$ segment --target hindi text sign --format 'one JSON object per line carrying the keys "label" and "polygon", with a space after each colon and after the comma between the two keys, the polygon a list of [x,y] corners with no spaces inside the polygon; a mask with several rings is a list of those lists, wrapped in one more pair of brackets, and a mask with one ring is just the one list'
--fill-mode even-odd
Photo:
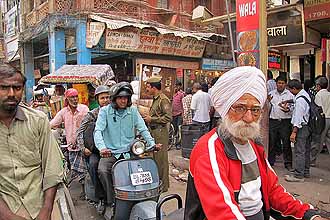
{"label": "hindi text sign", "polygon": [[101,38],[105,29],[105,23],[101,22],[89,22],[87,26],[86,41],[86,47],[88,48],[92,48],[92,47],[97,45]]}
{"label": "hindi text sign", "polygon": [[172,34],[168,34],[162,35],[155,30],[151,29],[146,29],[140,30],[136,28],[128,28],[130,27],[116,30],[106,29],[106,41],[105,48],[111,50],[117,50],[137,52],[146,53],[150,53],[168,55],[188,57],[202,57],[203,55],[206,44],[206,42],[197,40],[197,39],[190,37],[180,38],[182,37],[177,37]]}

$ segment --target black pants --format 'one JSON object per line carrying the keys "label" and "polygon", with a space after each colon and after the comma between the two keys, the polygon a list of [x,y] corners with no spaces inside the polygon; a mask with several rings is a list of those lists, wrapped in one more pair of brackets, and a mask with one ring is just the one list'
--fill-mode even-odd
{"label": "black pants", "polygon": [[98,170],[98,174],[103,187],[105,189],[106,193],[106,203],[109,205],[113,204],[115,200],[114,195],[114,190],[112,176],[112,168],[114,164],[118,159],[117,159],[112,155],[111,157],[107,158],[101,158],[99,163]]}
{"label": "black pants", "polygon": [[279,148],[280,147],[279,142],[282,142],[283,146],[283,155],[284,163],[285,167],[290,168],[292,167],[292,152],[290,140],[291,130],[292,130],[291,119],[286,119],[278,120],[270,119],[269,124],[269,152],[268,159],[270,164],[273,166],[276,160],[276,153],[281,150],[277,148]]}
{"label": "black pants", "polygon": [[88,168],[89,173],[91,178],[91,180],[95,188],[95,197],[98,199],[102,199],[105,197],[104,194],[104,190],[102,185],[98,176],[98,167],[100,159],[100,158],[99,154],[95,154],[93,153],[87,158]]}

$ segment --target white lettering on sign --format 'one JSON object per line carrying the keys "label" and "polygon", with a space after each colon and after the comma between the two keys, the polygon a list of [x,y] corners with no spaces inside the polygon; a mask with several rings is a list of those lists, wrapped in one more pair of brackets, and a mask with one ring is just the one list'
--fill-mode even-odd
{"label": "white lettering on sign", "polygon": [[240,17],[243,17],[256,15],[257,11],[257,4],[255,0],[254,2],[250,3],[240,4],[239,7],[239,11]]}

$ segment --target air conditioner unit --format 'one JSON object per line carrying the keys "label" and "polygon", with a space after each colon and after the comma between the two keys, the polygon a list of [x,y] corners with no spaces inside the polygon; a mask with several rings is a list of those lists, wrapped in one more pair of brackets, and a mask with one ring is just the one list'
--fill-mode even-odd
{"label": "air conditioner unit", "polygon": [[213,17],[213,14],[204,6],[198,6],[193,10],[192,21],[197,22],[199,22],[203,20],[208,19]]}

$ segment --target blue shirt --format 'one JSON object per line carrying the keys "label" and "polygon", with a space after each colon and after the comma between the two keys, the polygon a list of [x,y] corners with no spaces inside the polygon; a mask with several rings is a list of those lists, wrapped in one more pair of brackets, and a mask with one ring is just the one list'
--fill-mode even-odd
{"label": "blue shirt", "polygon": [[136,107],[129,107],[125,109],[119,110],[114,109],[111,104],[101,108],[97,119],[94,134],[94,140],[96,147],[100,150],[107,148],[111,150],[115,157],[119,157],[122,153],[126,159],[130,156],[126,153],[130,151],[130,145],[135,138],[135,133],[140,133],[147,143],[147,149],[152,148],[155,144],[154,140],[151,136],[146,126],[144,121],[141,116]]}
{"label": "blue shirt", "polygon": [[295,104],[292,116],[291,124],[295,127],[301,128],[303,125],[307,125],[309,120],[310,112],[309,114],[310,107],[309,105],[303,97],[299,98],[297,97],[304,96],[310,101],[311,101],[311,99],[308,93],[303,89],[295,96],[294,103]]}

